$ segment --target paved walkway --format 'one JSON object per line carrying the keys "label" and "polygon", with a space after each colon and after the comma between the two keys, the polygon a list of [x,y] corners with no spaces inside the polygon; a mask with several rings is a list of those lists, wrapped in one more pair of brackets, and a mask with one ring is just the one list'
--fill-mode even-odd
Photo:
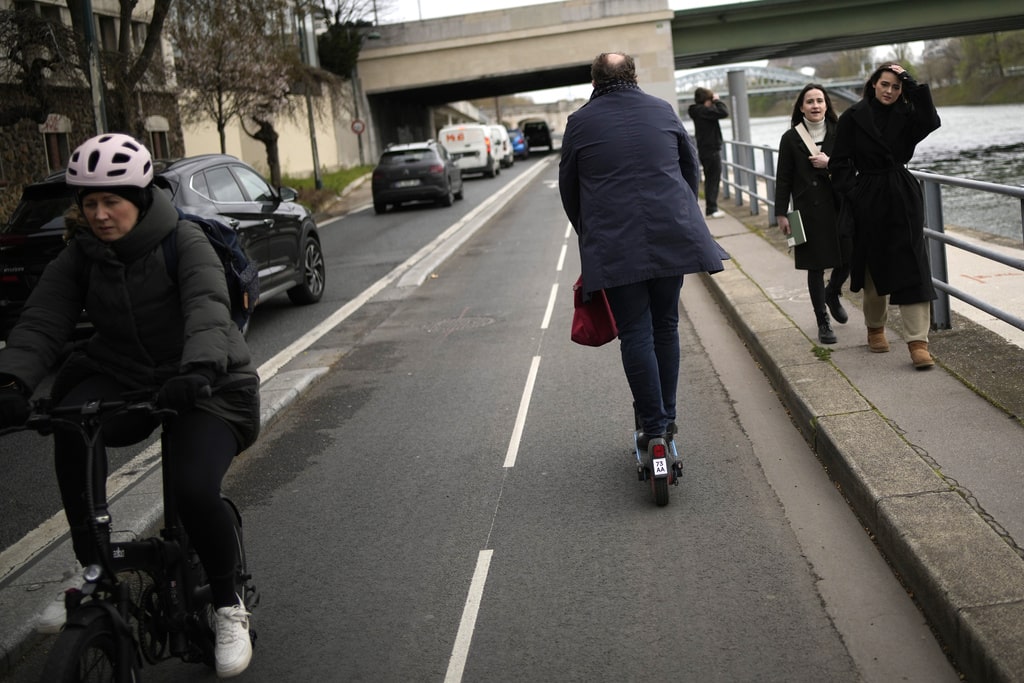
{"label": "paved walkway", "polygon": [[[1024,554],[1016,543],[1024,540],[1024,512],[1019,503],[1024,485],[1024,429],[1021,422],[1020,386],[1024,349],[986,328],[955,315],[954,329],[932,333],[930,344],[938,365],[929,371],[915,370],[900,335],[898,310],[890,307],[889,354],[869,353],[857,294],[844,299],[851,321],[834,327],[840,342],[826,347],[816,343],[816,325],[806,289],[805,273],[795,270],[777,228],[768,228],[766,218],[750,219],[747,207],[727,207],[733,215],[710,222],[713,233],[732,257],[726,271],[706,280],[791,411],[795,422],[916,599],[970,681],[1024,681]],[[1022,274],[954,250],[948,255],[949,281],[1009,312],[1021,313],[1020,289],[1011,286]],[[1019,341],[1016,329],[972,312],[983,323]]]}
{"label": "paved walkway", "polygon": [[[1018,503],[1024,484],[1024,429],[1018,416],[1024,415],[1024,350],[992,331],[958,316],[953,330],[933,334],[930,344],[939,365],[929,371],[915,371],[899,335],[899,317],[894,308],[888,336],[893,350],[887,354],[869,354],[856,296],[845,299],[851,322],[835,326],[840,343],[827,347],[818,346],[803,273],[795,271],[776,228],[767,228],[765,219],[745,217],[746,207],[724,207],[732,214],[710,222],[714,235],[732,256],[725,271],[705,280],[792,412],[793,419],[918,602],[970,681],[1024,681],[1024,560],[1016,541],[1024,541],[1024,512]],[[75,565],[67,541],[40,542],[32,560],[8,574],[0,588],[0,675],[35,637],[30,622]],[[113,514],[139,532],[158,523],[159,475],[152,473],[114,500]],[[973,280],[979,287],[999,284],[982,295],[1001,307],[1021,314],[1014,274],[984,270],[978,263],[953,257],[949,263],[950,280]],[[329,366],[321,367],[285,367],[262,388],[265,421],[273,420]],[[365,185],[351,192],[332,209],[338,214],[367,204],[369,190]]]}

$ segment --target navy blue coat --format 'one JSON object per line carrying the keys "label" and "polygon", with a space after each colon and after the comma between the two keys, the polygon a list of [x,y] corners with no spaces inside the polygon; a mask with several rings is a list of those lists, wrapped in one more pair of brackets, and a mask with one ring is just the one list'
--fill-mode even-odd
{"label": "navy blue coat", "polygon": [[563,140],[558,182],[563,207],[579,238],[584,293],[656,278],[722,270],[722,259],[728,257],[712,238],[697,200],[700,167],[694,145],[673,108],[665,101],[633,88],[609,92],[588,102],[569,117]]}

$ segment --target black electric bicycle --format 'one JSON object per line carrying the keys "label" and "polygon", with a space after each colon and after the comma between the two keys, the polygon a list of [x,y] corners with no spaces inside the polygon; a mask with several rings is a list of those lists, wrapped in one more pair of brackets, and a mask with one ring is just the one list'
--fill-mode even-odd
{"label": "black electric bicycle", "polygon": [[[120,541],[111,540],[104,471],[105,448],[99,436],[106,421],[128,414],[157,417],[165,427],[177,412],[157,406],[153,392],[133,392],[112,400],[93,400],[77,406],[56,407],[48,398],[35,401],[26,425],[0,430],[0,435],[30,429],[47,436],[56,426],[78,430],[87,446],[89,528],[100,560],[83,570],[83,587],[65,592],[67,620],[49,654],[41,679],[46,683],[133,683],[139,680],[144,663],[154,664],[172,658],[214,666],[215,612],[206,573],[180,522],[174,498],[168,489],[166,465],[161,457],[163,472],[164,527],[158,537]],[[254,610],[260,598],[247,569],[240,515],[232,502],[224,497],[235,519],[236,563],[236,590],[248,612]],[[161,429],[161,453],[169,452],[167,429]],[[250,627],[250,637],[255,645],[255,632]]]}

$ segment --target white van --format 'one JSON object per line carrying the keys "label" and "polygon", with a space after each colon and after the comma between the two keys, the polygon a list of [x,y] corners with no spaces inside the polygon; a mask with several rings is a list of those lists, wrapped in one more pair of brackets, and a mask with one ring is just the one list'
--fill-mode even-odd
{"label": "white van", "polygon": [[487,177],[494,177],[500,173],[501,163],[493,148],[491,127],[483,124],[457,124],[442,128],[439,132],[438,138],[458,164],[464,174],[473,173],[482,173]]}
{"label": "white van", "polygon": [[490,125],[494,150],[502,168],[508,168],[513,166],[515,158],[510,137],[506,128],[502,125]]}

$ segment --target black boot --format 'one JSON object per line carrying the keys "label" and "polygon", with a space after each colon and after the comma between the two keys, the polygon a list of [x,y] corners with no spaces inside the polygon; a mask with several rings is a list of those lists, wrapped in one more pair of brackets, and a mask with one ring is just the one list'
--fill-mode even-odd
{"label": "black boot", "polygon": [[816,316],[818,325],[818,338],[820,343],[825,344],[833,344],[837,343],[837,338],[831,326],[829,319],[828,314],[824,312],[816,312]]}
{"label": "black boot", "polygon": [[841,302],[839,295],[839,290],[828,286],[825,291],[825,302],[833,318],[840,324],[845,324],[848,320],[848,315]]}

